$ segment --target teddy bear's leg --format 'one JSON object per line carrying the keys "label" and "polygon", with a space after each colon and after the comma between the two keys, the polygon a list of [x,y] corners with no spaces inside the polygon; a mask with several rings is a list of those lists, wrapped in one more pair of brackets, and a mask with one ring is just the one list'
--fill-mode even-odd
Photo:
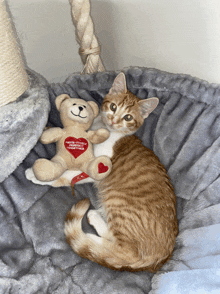
{"label": "teddy bear's leg", "polygon": [[90,161],[85,172],[92,178],[96,180],[101,180],[110,174],[112,167],[112,163],[109,157],[105,156],[99,156]]}
{"label": "teddy bear's leg", "polygon": [[66,164],[65,163],[62,159],[55,156],[55,157],[50,160],[44,159],[40,159],[36,160],[33,166],[33,171],[35,175],[36,178],[40,181],[52,181],[58,178],[64,173],[67,168]]}

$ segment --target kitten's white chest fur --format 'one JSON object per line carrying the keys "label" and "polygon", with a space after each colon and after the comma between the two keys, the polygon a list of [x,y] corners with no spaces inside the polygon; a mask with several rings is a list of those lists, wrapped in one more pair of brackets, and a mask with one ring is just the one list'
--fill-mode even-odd
{"label": "kitten's white chest fur", "polygon": [[113,155],[113,147],[116,141],[123,137],[123,134],[118,133],[114,132],[110,132],[110,135],[108,139],[104,142],[103,143],[94,145],[94,153],[95,157],[96,157],[100,156],[105,155],[111,158]]}
{"label": "kitten's white chest fur", "polygon": [[[103,155],[107,156],[111,158],[113,155],[113,147],[116,141],[120,139],[120,138],[124,136],[124,134],[122,133],[111,131],[110,134],[109,138],[107,140],[100,144],[95,144],[93,145],[93,149],[95,157],[101,156]],[[105,125],[102,121],[101,115],[99,115],[94,121],[92,126],[91,129],[92,130],[96,130],[102,128],[103,128],[107,129]]]}

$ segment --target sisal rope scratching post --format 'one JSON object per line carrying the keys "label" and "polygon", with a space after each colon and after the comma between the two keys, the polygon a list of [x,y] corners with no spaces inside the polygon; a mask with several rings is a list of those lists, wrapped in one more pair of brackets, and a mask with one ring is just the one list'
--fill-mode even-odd
{"label": "sisal rope scratching post", "polygon": [[24,65],[14,33],[9,18],[6,8],[4,0],[0,0],[0,107],[11,102],[15,101],[19,96],[23,94],[28,87],[28,78],[25,69]]}
{"label": "sisal rope scratching post", "polygon": [[90,73],[106,71],[102,63],[100,56],[100,47],[98,43],[97,39],[94,34],[94,29],[92,20],[90,16],[90,4],[89,0],[69,0],[71,7],[71,11],[73,23],[76,29],[76,39],[80,46],[79,53],[81,57],[84,67],[82,72],[83,74]]}

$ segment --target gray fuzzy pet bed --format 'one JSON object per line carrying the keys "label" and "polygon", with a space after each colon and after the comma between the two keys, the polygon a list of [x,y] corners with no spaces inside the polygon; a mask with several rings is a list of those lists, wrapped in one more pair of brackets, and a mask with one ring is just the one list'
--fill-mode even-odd
{"label": "gray fuzzy pet bed", "polygon": [[[90,197],[92,203],[95,207],[95,191],[92,184],[76,185],[74,198],[70,188],[54,188],[36,185],[25,178],[25,170],[33,165],[34,161],[40,157],[51,158],[55,153],[55,144],[43,145],[37,141],[47,121],[49,126],[62,126],[54,102],[56,96],[63,93],[89,100],[93,100],[101,104],[104,96],[108,91],[117,73],[109,72],[86,75],[71,75],[64,83],[48,85],[45,81],[38,81],[33,90],[21,98],[16,105],[17,113],[13,114],[12,123],[1,129],[0,137],[7,141],[1,141],[0,204],[0,293],[27,294],[36,293],[73,294],[108,294],[175,293],[220,293],[220,137],[220,86],[210,84],[189,76],[168,73],[146,68],[130,68],[125,70],[128,89],[141,98],[156,96],[160,99],[159,105],[146,121],[137,134],[146,146],[154,150],[166,168],[174,186],[177,197],[177,210],[179,225],[179,232],[174,253],[170,261],[156,274],[145,272],[134,273],[113,271],[81,258],[73,252],[65,240],[63,230],[66,214],[73,204],[83,198]],[[51,110],[49,114],[48,96],[50,100]],[[16,123],[19,136],[15,137]],[[11,144],[10,136],[16,144]],[[16,110],[12,107],[8,112]]]}

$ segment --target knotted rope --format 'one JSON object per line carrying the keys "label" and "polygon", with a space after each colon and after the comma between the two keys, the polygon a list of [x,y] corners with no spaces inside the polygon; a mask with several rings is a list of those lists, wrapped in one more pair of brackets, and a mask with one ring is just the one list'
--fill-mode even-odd
{"label": "knotted rope", "polygon": [[28,87],[28,78],[25,69],[24,65],[14,33],[8,15],[4,1],[0,0],[0,106],[7,104],[16,100],[19,96],[23,94]]}
{"label": "knotted rope", "polygon": [[90,4],[89,0],[69,0],[71,7],[71,11],[73,23],[75,27],[76,40],[80,46],[79,53],[81,57],[84,67],[82,72],[83,74],[88,73],[98,72],[105,71],[105,69],[102,63],[100,56],[100,47],[96,38],[94,34],[94,29],[92,20],[90,16]]}

